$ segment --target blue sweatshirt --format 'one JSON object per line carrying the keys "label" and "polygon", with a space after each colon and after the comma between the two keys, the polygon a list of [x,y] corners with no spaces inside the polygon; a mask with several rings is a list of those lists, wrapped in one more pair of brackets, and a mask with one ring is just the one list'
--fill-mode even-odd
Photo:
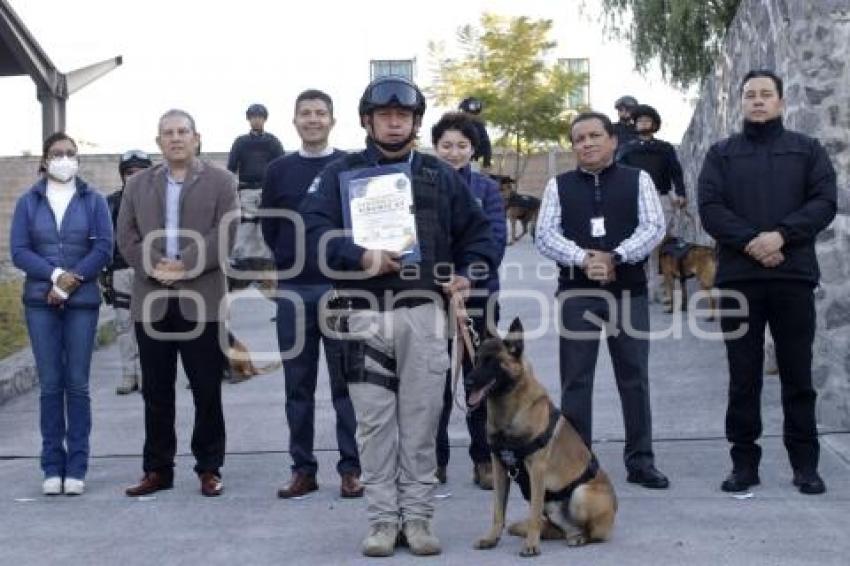
{"label": "blue sweatshirt", "polygon": [[[326,165],[345,155],[344,151],[334,150],[330,155],[318,157],[308,157],[298,153],[292,153],[274,160],[268,167],[263,186],[261,205],[262,209],[282,210],[297,213],[301,202],[310,186]],[[317,258],[306,256],[305,235],[302,229],[296,235],[296,225],[288,218],[272,218],[266,217],[261,219],[261,226],[264,240],[273,252],[278,271],[292,269],[296,256],[296,248],[305,255],[304,267],[299,273],[285,280],[291,283],[330,283],[319,270]]]}

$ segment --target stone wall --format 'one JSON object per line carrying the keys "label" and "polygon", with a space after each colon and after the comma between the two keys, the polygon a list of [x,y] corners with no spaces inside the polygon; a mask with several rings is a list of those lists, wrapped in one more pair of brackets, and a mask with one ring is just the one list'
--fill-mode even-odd
{"label": "stone wall", "polygon": [[696,221],[684,228],[685,236],[695,241],[711,241],[698,224],[694,191],[703,158],[711,144],[739,129],[742,119],[740,104],[740,80],[752,68],[772,68],[785,82],[785,126],[819,138],[830,155],[838,175],[838,215],[834,223],[819,238],[817,248],[823,274],[821,287],[817,290],[818,334],[815,347],[814,378],[820,393],[818,408],[820,425],[829,428],[850,428],[850,68],[850,0],[743,0],[727,37],[724,51],[712,74],[706,81],[689,128],[678,151],[685,170],[691,210]]}

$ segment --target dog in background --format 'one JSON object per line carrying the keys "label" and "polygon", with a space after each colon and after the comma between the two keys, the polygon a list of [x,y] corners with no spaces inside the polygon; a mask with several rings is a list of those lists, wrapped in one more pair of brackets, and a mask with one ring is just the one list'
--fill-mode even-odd
{"label": "dog in background", "polygon": [[272,362],[264,366],[259,367],[254,364],[251,358],[250,352],[246,345],[235,337],[231,332],[228,332],[229,347],[226,355],[228,363],[228,382],[232,384],[245,381],[255,376],[267,373],[274,371],[283,365],[280,361]]}
{"label": "dog in background", "polygon": [[553,404],[545,389],[534,376],[532,366],[524,356],[523,327],[518,317],[512,323],[505,339],[490,336],[479,347],[475,368],[468,378],[471,393],[466,401],[471,409],[487,399],[487,433],[491,448],[494,480],[494,507],[492,528],[475,546],[480,550],[497,546],[505,525],[505,516],[511,478],[518,483],[525,499],[529,502],[529,518],[508,527],[510,535],[525,537],[521,556],[534,556],[540,553],[540,539],[564,539],[571,546],[607,540],[612,532],[617,506],[617,499],[611,482],[577,432]]}
{"label": "dog in background", "polygon": [[[539,198],[517,192],[516,183],[511,177],[502,175],[491,175],[491,177],[499,183],[501,195],[503,199],[506,215],[510,230],[510,237],[508,243],[510,245],[517,241],[527,233],[531,234],[532,240],[535,236],[536,221],[541,203]],[[520,225],[522,232],[517,236],[516,223]]]}
{"label": "dog in background", "polygon": [[[673,303],[674,293],[674,281],[679,280],[681,293],[681,311],[687,310],[687,278],[696,277],[702,291],[710,291],[714,286],[716,268],[715,251],[711,247],[689,243],[679,238],[667,236],[660,246],[659,255],[659,265],[663,280],[665,301],[670,301],[664,312],[672,313],[675,307]],[[713,320],[716,312],[716,299],[713,295],[709,295],[709,306],[711,314],[708,320]]]}

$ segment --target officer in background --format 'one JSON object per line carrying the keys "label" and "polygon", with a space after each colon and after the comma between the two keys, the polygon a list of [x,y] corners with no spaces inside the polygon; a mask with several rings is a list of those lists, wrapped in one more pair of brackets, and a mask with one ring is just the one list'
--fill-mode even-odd
{"label": "officer in background", "polygon": [[238,175],[238,190],[242,220],[239,226],[231,258],[232,268],[255,271],[266,270],[273,270],[272,254],[263,241],[257,215],[261,199],[262,187],[268,165],[275,159],[283,155],[284,151],[279,139],[263,129],[268,118],[268,111],[263,104],[252,104],[247,109],[246,116],[251,128],[249,133],[237,137],[233,144],[228,158],[227,169]]}
{"label": "officer in background", "polygon": [[[113,308],[115,332],[121,358],[122,380],[116,390],[117,395],[125,395],[141,388],[141,370],[139,362],[139,351],[130,314],[130,295],[133,283],[134,271],[127,263],[115,245],[113,259],[103,272],[101,280],[105,302]],[[125,186],[128,178],[137,172],[152,166],[152,161],[146,153],[140,150],[127,150],[121,157],[119,163],[119,173],[122,183],[122,188],[109,195],[107,199],[113,225],[113,230],[117,230],[117,221]]]}
{"label": "officer in background", "polygon": [[482,161],[482,168],[489,169],[491,165],[492,155],[492,148],[491,143],[484,120],[480,115],[483,109],[483,103],[478,99],[474,97],[468,97],[461,101],[459,105],[460,110],[470,116],[473,120],[478,138],[478,143],[472,156],[471,161],[477,161],[480,157]]}
{"label": "officer in background", "polygon": [[[659,196],[666,223],[666,232],[668,236],[675,236],[673,222],[677,216],[676,211],[686,206],[687,200],[682,168],[673,145],[654,136],[661,126],[661,117],[653,106],[640,104],[631,112],[638,136],[620,147],[617,159],[619,163],[646,171],[652,179]],[[655,300],[661,293],[663,285],[659,272],[659,246],[652,253],[648,262],[649,294],[651,300]],[[664,297],[664,301],[672,300],[672,297]]]}
{"label": "officer in background", "polygon": [[613,124],[614,130],[614,134],[617,139],[617,153],[627,143],[636,138],[637,134],[632,116],[632,112],[638,105],[637,99],[630,95],[626,95],[617,99],[614,105],[618,115],[618,121]]}

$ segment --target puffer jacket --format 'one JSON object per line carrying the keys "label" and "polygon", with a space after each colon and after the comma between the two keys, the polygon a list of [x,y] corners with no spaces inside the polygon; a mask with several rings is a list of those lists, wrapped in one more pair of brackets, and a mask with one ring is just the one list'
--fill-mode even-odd
{"label": "puffer jacket", "polygon": [[113,249],[113,230],[108,207],[105,198],[96,192],[80,179],[76,178],[76,194],[72,197],[58,230],[53,212],[46,196],[47,180],[43,178],[19,198],[13,215],[10,238],[11,255],[14,265],[25,272],[26,278],[23,291],[23,302],[28,307],[47,307],[47,295],[53,285],[51,275],[56,267],[78,274],[84,280],[63,305],[69,308],[97,308],[101,301],[101,295],[97,282],[98,274],[111,261]]}

